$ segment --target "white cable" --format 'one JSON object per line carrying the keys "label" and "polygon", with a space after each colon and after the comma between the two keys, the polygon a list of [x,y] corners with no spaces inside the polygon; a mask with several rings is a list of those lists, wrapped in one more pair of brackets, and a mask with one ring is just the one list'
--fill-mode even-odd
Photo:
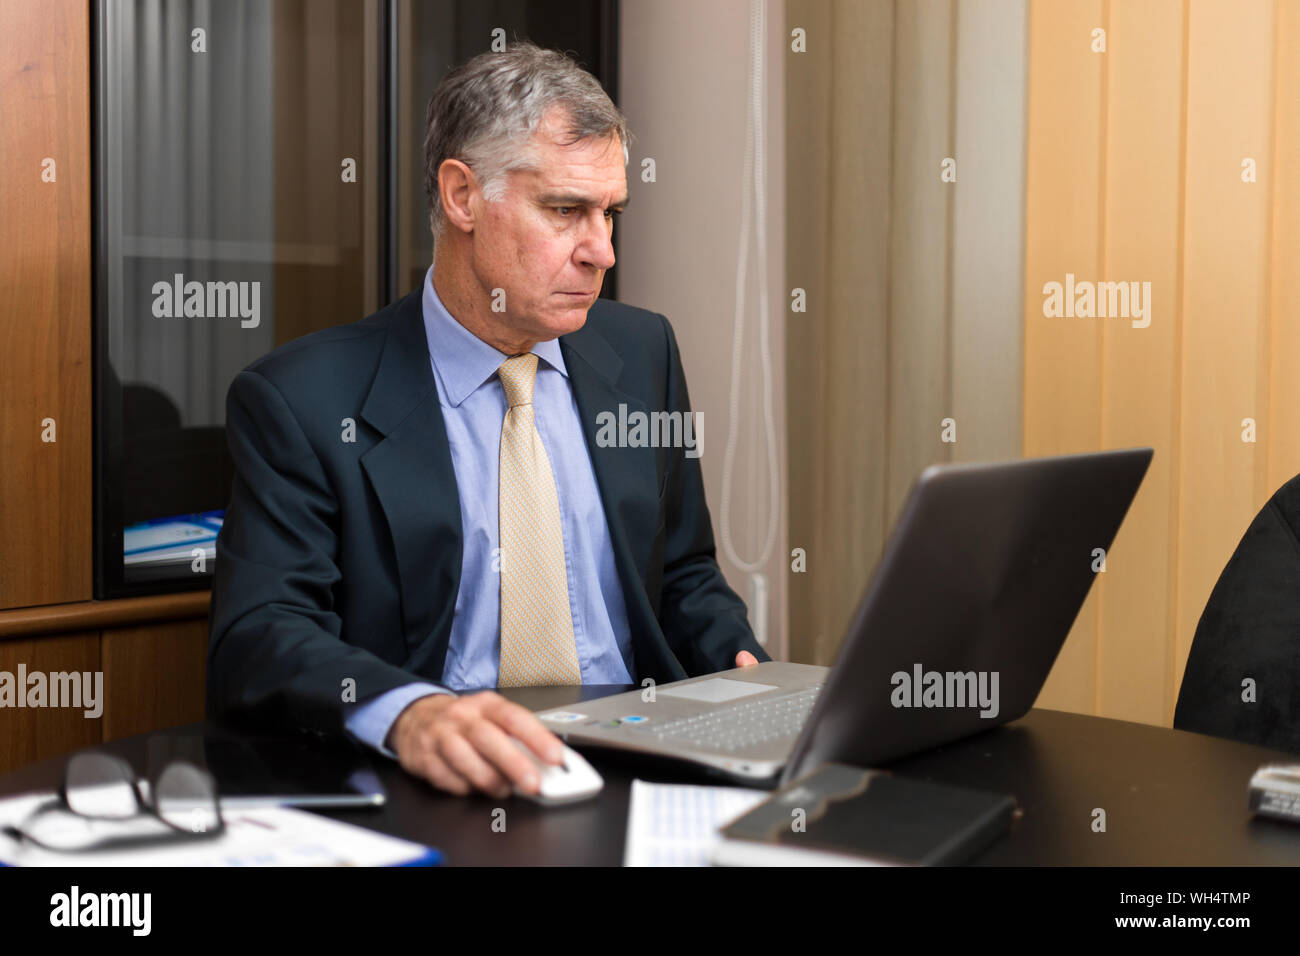
{"label": "white cable", "polygon": [[[779,524],[779,475],[772,404],[772,377],[769,331],[766,230],[766,200],[763,66],[766,32],[766,0],[750,0],[750,99],[746,130],[739,252],[737,270],[728,432],[723,464],[721,512],[721,541],[726,558],[740,570],[752,573],[764,568],[772,552]],[[763,409],[769,474],[768,484],[770,504],[767,529],[759,557],[751,562],[740,558],[731,536],[730,519],[731,486],[739,422],[739,392],[744,330],[744,307],[751,208],[751,188],[757,205],[756,225],[759,314],[759,346],[762,370]]]}

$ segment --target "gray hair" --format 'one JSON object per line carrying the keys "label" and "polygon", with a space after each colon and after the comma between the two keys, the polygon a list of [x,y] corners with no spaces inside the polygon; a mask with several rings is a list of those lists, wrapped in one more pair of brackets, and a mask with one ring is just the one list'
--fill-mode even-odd
{"label": "gray hair", "polygon": [[617,133],[627,165],[630,136],[625,115],[610,100],[598,80],[565,53],[540,47],[528,41],[516,41],[503,52],[482,52],[447,74],[434,91],[427,106],[424,148],[424,183],[428,201],[430,226],[436,242],[446,225],[438,188],[438,169],[448,157],[462,161],[473,170],[488,201],[499,201],[505,194],[507,173],[514,170],[538,170],[540,165],[530,140],[549,110],[559,105],[567,113],[564,146]]}

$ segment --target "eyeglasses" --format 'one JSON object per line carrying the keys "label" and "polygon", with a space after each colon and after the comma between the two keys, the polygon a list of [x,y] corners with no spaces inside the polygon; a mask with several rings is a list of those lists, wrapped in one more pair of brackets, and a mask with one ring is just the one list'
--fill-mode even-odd
{"label": "eyeglasses", "polygon": [[[75,754],[67,763],[57,798],[36,807],[20,826],[4,825],[0,831],[9,837],[54,852],[75,852],[132,847],[216,837],[225,831],[215,782],[208,772],[187,762],[175,761],[165,766],[151,784],[140,780],[129,763],[114,755],[98,752]],[[147,786],[147,797],[140,792]]]}

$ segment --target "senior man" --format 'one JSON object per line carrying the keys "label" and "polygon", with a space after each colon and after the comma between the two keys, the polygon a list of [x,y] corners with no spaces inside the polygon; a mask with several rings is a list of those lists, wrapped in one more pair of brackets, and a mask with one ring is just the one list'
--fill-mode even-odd
{"label": "senior man", "polygon": [[509,738],[520,739],[545,762],[559,763],[561,742],[530,712],[485,687],[663,682],[767,660],[717,563],[698,459],[690,448],[598,441],[597,417],[621,410],[691,414],[674,331],[662,315],[598,298],[605,271],[614,265],[612,221],[627,206],[627,122],[591,75],[557,52],[520,43],[473,59],[446,75],[430,99],[424,148],[426,189],[436,252],[422,288],[356,324],[324,330],[280,347],[241,372],[229,390],[226,425],[237,476],[218,546],[208,664],[208,712],[326,732],[349,732],[446,792],[508,795],[511,785],[536,793],[537,771]]}

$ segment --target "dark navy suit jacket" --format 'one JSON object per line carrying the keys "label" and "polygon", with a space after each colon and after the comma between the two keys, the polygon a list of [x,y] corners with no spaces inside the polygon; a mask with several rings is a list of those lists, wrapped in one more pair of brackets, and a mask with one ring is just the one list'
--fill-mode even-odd
{"label": "dark navy suit jacket", "polygon": [[[462,552],[459,494],[498,494],[495,488],[458,488],[426,343],[420,289],[360,322],[317,332],[280,347],[242,371],[229,389],[226,428],[237,475],[217,550],[207,666],[207,713],[257,724],[341,734],[347,709],[419,677],[437,682],[442,675],[460,579]],[[676,339],[663,315],[598,298],[582,329],[559,339],[582,419],[627,608],[637,678],[665,682],[733,667],[740,649],[768,661],[749,628],[744,604],[724,580],[717,562],[699,461],[681,447],[601,447],[596,440],[600,412],[690,411]]]}

